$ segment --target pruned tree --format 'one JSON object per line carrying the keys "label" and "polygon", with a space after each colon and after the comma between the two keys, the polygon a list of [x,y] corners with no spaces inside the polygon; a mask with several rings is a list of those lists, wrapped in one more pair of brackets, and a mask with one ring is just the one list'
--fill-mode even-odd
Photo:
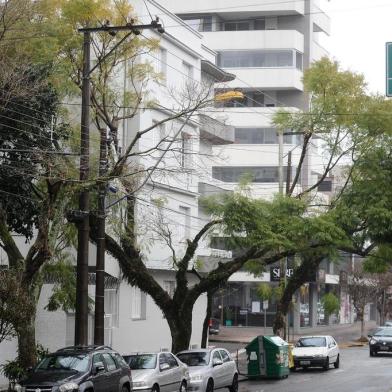
{"label": "pruned tree", "polygon": [[360,340],[368,341],[364,332],[365,322],[365,307],[370,303],[375,301],[378,289],[377,282],[372,275],[365,272],[362,266],[356,265],[349,279],[348,286],[348,293],[350,297],[357,314],[357,318],[361,323],[361,333]]}

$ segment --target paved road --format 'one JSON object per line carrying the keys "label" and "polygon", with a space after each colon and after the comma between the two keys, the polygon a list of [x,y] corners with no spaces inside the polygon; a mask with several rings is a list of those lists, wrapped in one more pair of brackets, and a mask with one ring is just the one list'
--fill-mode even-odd
{"label": "paved road", "polygon": [[392,392],[392,354],[388,354],[370,359],[367,347],[360,348],[356,348],[341,349],[341,365],[339,369],[335,369],[331,366],[330,371],[325,371],[317,369],[310,369],[306,371],[299,370],[295,373],[291,373],[287,379],[279,380],[242,381],[238,392],[338,392]]}

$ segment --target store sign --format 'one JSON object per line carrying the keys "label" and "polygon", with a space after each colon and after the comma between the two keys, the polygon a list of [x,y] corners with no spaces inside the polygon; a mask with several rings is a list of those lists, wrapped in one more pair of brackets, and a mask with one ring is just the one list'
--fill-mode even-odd
{"label": "store sign", "polygon": [[[281,276],[280,271],[280,267],[271,267],[270,270],[270,281],[280,281]],[[292,268],[286,268],[286,278],[290,279],[293,275],[294,269]]]}

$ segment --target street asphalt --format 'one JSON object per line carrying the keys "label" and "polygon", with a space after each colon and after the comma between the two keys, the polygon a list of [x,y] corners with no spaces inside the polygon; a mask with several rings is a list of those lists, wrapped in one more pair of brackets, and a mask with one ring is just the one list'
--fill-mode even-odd
{"label": "street asphalt", "polygon": [[369,351],[367,346],[341,349],[341,365],[339,369],[334,369],[332,365],[329,371],[324,371],[320,369],[297,370],[297,372],[291,373],[287,379],[279,380],[245,380],[240,383],[239,392],[317,392],[315,391],[325,392],[392,392],[392,354],[381,355],[374,358],[369,356]]}

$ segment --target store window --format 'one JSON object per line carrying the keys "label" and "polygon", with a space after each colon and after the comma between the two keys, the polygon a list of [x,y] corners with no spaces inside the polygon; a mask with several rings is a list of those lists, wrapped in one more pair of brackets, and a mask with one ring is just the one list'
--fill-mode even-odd
{"label": "store window", "polygon": [[300,327],[306,327],[310,326],[310,316],[309,295],[309,284],[306,284],[301,287],[299,292],[300,294]]}

